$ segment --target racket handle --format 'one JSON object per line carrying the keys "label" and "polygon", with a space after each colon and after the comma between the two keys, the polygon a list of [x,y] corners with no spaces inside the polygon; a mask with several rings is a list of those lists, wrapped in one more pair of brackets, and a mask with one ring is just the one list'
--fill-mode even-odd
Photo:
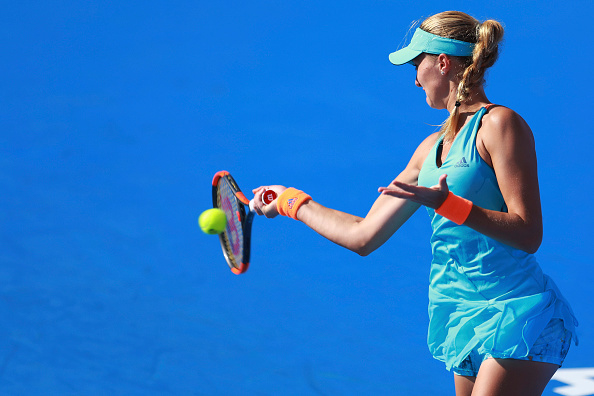
{"label": "racket handle", "polygon": [[264,205],[268,205],[269,204],[277,198],[277,193],[272,190],[265,190],[262,196],[262,201]]}
{"label": "racket handle", "polygon": [[[269,204],[277,198],[277,194],[272,190],[265,190],[262,196],[262,202],[265,206]],[[249,210],[253,212],[255,211],[254,206],[254,200],[252,199],[249,203]]]}

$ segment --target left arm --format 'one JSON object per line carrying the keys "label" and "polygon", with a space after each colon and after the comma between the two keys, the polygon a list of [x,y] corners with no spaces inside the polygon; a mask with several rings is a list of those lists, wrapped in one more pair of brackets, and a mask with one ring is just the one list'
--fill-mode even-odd
{"label": "left arm", "polygon": [[[532,132],[526,122],[515,111],[502,107],[496,107],[485,116],[477,140],[477,147],[483,158],[494,169],[500,189],[508,209],[507,213],[485,209],[474,205],[464,225],[501,242],[530,253],[536,252],[541,244],[543,229],[535,147]],[[438,208],[444,201],[448,193],[446,177],[442,176],[438,185],[428,188],[399,183],[387,188],[380,188],[380,192],[412,200],[433,208]]]}
{"label": "left arm", "polygon": [[502,242],[530,253],[536,252],[542,242],[543,230],[541,206],[537,170],[537,162],[534,138],[531,130],[527,123],[515,112],[503,107],[497,107],[486,121],[480,143],[485,152],[486,162],[490,161],[495,172],[500,189],[508,209],[507,213],[495,211],[490,211],[474,206],[465,224],[474,229]]}

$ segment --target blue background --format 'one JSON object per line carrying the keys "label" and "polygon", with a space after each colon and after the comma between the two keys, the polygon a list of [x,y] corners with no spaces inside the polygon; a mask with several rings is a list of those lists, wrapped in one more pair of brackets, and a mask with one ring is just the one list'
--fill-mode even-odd
{"label": "blue background", "polygon": [[[416,147],[448,114],[428,108],[423,91],[414,85],[414,67],[393,67],[386,56],[403,45],[412,22],[448,9],[461,9],[481,20],[492,18],[502,21],[507,29],[500,59],[487,75],[489,100],[511,107],[528,121],[536,138],[546,237],[536,257],[565,293],[580,320],[581,345],[571,350],[565,367],[594,367],[590,283],[594,276],[591,255],[592,170],[589,161],[594,143],[590,113],[593,54],[587,18],[594,9],[591,1],[412,2],[408,1],[168,1],[2,2],[1,25],[2,77],[0,85],[0,394],[180,394],[335,395],[368,394],[453,394],[453,375],[429,355],[426,344],[430,224],[422,209],[385,245],[365,259],[336,246],[293,220],[257,218],[253,226],[252,265],[246,275],[233,276],[222,258],[218,238],[202,234],[195,223],[200,212],[210,206],[210,182],[216,170],[229,170],[246,192],[262,184],[285,184],[303,189],[324,205],[363,216],[377,197],[377,187],[387,185],[405,166]],[[560,384],[553,380],[546,391],[550,396]]]}

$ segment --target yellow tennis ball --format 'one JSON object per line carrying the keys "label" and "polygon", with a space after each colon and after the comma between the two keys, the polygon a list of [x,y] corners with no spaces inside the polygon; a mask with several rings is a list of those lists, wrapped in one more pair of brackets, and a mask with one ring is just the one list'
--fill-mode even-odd
{"label": "yellow tennis ball", "polygon": [[213,208],[205,211],[199,216],[198,222],[200,227],[204,233],[213,235],[214,234],[220,234],[226,229],[227,219],[224,211],[218,208]]}

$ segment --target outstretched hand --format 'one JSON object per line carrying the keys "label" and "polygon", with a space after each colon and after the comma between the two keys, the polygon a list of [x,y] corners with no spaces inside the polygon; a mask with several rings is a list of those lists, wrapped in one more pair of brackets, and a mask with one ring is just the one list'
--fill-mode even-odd
{"label": "outstretched hand", "polygon": [[393,196],[409,200],[434,209],[440,207],[448,196],[449,190],[446,179],[448,178],[445,174],[440,177],[438,184],[429,188],[421,186],[404,183],[397,180],[391,183],[389,187],[381,187],[377,190],[382,194]]}

